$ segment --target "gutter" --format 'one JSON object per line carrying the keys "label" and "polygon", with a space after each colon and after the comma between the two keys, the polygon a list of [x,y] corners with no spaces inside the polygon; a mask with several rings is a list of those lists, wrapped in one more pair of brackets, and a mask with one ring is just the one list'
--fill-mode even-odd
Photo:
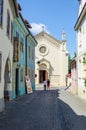
{"label": "gutter", "polygon": [[77,30],[84,17],[86,14],[86,2],[80,14],[74,27],[75,31]]}
{"label": "gutter", "polygon": [[[35,38],[30,31],[26,25],[24,21],[24,19],[21,13],[19,13],[19,15],[21,18],[26,28],[29,33],[29,35],[32,35],[30,36],[34,39],[35,45],[36,46],[38,44]],[[26,36],[27,39],[28,35],[28,33]]]}
{"label": "gutter", "polygon": [[13,2],[15,10],[16,16],[19,17],[18,5],[16,0],[13,0]]}
{"label": "gutter", "polygon": [[[28,33],[25,37],[25,76],[27,76],[27,37],[29,37],[30,33]],[[27,90],[26,81],[25,83],[25,91],[27,95]]]}
{"label": "gutter", "polygon": [[25,74],[27,77],[27,37],[31,36],[30,35],[30,31],[25,37]]}

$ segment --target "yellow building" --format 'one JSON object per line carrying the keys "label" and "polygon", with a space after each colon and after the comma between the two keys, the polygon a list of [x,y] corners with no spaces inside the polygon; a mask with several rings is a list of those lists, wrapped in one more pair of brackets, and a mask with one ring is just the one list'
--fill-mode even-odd
{"label": "yellow building", "polygon": [[35,72],[37,76],[36,79],[36,84],[44,83],[42,82],[45,80],[50,79],[51,85],[54,86],[65,86],[66,84],[65,79],[66,75],[68,72],[68,54],[66,50],[66,46],[65,33],[62,33],[62,41],[60,41],[53,37],[49,34],[44,31],[40,32],[39,34],[35,35],[35,39],[37,40],[38,44],[36,48],[36,53],[35,68]]}

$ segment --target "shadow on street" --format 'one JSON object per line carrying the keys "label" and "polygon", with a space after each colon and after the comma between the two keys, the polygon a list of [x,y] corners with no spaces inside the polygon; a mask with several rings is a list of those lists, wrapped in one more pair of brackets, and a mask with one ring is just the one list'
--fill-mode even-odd
{"label": "shadow on street", "polygon": [[24,95],[12,101],[6,103],[6,108],[4,112],[2,113],[0,113],[0,130],[86,130],[86,117],[77,115],[69,106],[68,104],[59,99],[60,94],[60,90],[59,89],[57,90],[51,90],[47,91],[39,90],[33,92],[32,94]]}

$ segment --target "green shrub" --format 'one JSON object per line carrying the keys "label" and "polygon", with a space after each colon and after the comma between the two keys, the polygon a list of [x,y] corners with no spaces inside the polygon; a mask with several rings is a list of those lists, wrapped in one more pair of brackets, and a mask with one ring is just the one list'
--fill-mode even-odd
{"label": "green shrub", "polygon": [[84,82],[85,88],[86,86],[86,79],[85,77]]}
{"label": "green shrub", "polygon": [[83,63],[85,66],[86,64],[86,60],[83,60],[82,64]]}

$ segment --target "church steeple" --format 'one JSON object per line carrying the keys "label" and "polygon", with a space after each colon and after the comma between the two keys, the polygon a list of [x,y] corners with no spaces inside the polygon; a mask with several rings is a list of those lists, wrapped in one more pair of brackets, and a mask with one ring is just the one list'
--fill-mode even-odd
{"label": "church steeple", "polygon": [[66,35],[63,29],[62,34],[62,51],[66,51]]}
{"label": "church steeple", "polygon": [[66,41],[66,35],[63,29],[62,34],[62,41]]}

